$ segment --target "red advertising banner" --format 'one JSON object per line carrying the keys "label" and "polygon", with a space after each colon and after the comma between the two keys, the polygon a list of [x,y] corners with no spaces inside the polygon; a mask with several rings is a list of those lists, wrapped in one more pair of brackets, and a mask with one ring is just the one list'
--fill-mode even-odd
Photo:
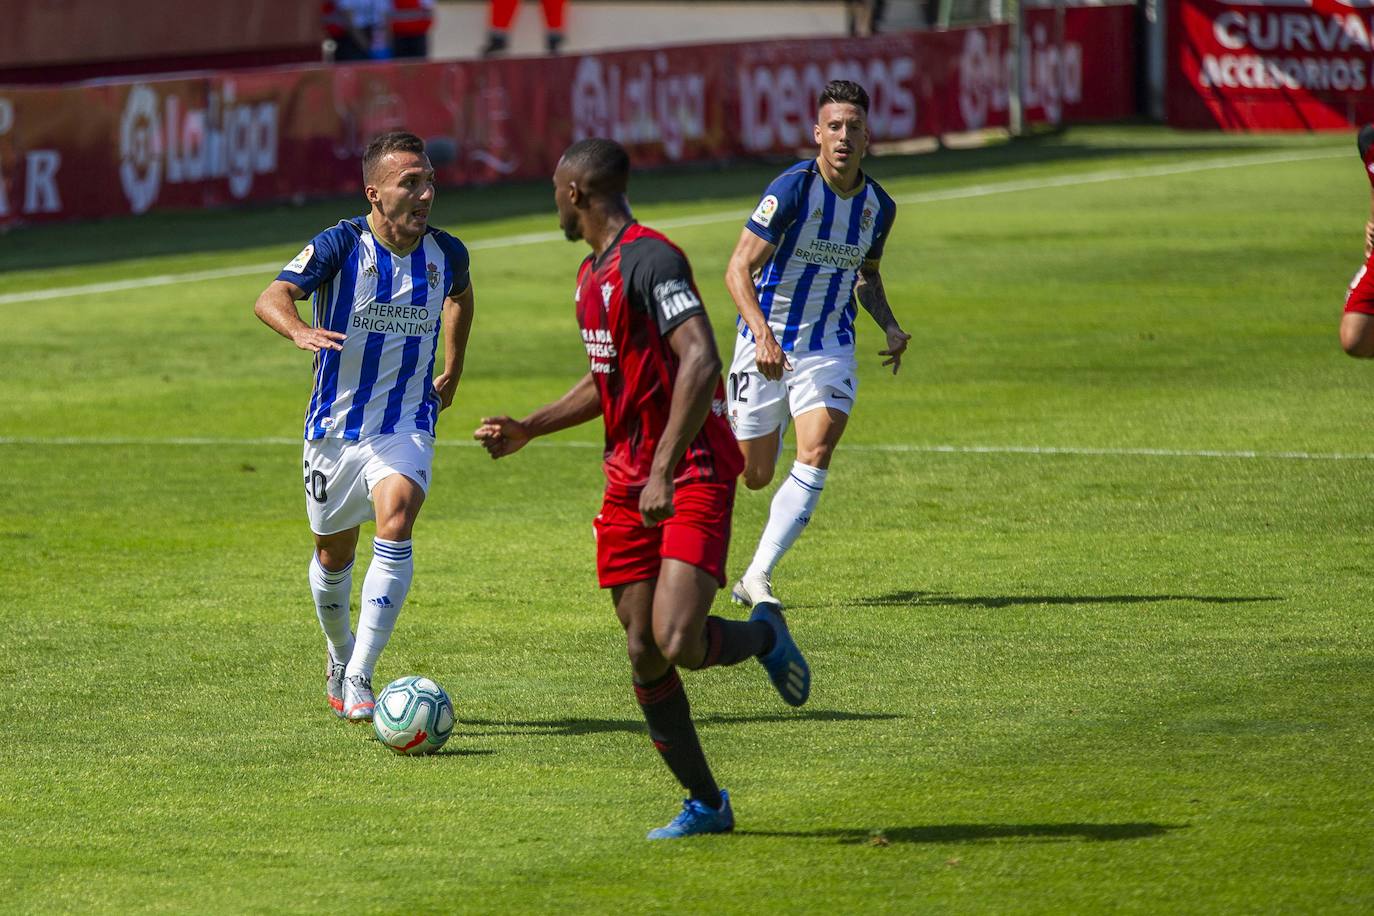
{"label": "red advertising banner", "polygon": [[[547,177],[565,146],[585,136],[610,136],[625,144],[639,166],[793,153],[811,147],[815,97],[829,79],[848,77],[870,91],[870,128],[874,141],[900,140],[1007,124],[1011,57],[1006,26],[869,38],[698,45],[543,59],[428,63],[385,63],[222,72],[184,78],[0,90],[0,227],[28,222],[97,217],[357,191],[361,150],[379,132],[403,127],[424,136],[442,183],[465,184]],[[1028,118],[1052,122],[1125,117],[1135,111],[1128,56],[1130,8],[1108,7],[1029,17],[1025,79]]]}
{"label": "red advertising banner", "polygon": [[1343,129],[1374,118],[1374,14],[1366,4],[1358,8],[1328,0],[1266,0],[1250,4],[1215,0],[1169,0],[1169,80],[1166,118],[1174,126],[1240,129]]}
{"label": "red advertising banner", "polygon": [[1122,118],[1135,114],[1136,27],[1134,3],[1113,6],[1048,9],[1028,8],[1024,10],[1023,38],[1025,61],[1022,78],[1022,97],[1025,117],[1029,123],[1054,123]]}
{"label": "red advertising banner", "polygon": [[[1121,119],[1136,113],[1134,74],[1136,54],[1134,4],[1050,9],[1028,8],[1023,11],[1023,57],[1021,73],[1023,116],[1028,124],[1053,124]],[[988,28],[925,34],[921,37],[933,47],[944,46],[941,58],[956,69],[946,76],[942,92],[934,93],[927,106],[943,108],[943,123],[963,123],[967,129],[1008,125],[1011,86],[1009,78],[1016,65],[1008,28]]]}

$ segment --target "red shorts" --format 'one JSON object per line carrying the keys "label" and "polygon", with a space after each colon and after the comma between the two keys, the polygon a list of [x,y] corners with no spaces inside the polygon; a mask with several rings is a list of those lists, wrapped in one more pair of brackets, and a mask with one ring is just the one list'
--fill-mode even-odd
{"label": "red shorts", "polygon": [[655,527],[645,527],[638,506],[639,494],[621,497],[606,494],[600,514],[594,520],[599,585],[604,588],[657,578],[663,558],[674,559],[699,567],[712,575],[722,587],[726,584],[725,574],[735,487],[734,480],[728,483],[690,483],[677,487],[674,496],[675,514]]}
{"label": "red shorts", "polygon": [[1374,255],[1372,255],[1354,276],[1348,291],[1344,311],[1368,314],[1374,314]]}

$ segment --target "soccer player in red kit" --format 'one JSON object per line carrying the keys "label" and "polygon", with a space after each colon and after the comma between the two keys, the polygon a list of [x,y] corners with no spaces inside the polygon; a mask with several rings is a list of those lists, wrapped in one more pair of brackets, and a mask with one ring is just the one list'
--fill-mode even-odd
{"label": "soccer player in red kit", "polygon": [[1351,356],[1367,358],[1374,357],[1374,123],[1363,127],[1358,134],[1357,141],[1366,176],[1371,184],[1371,214],[1365,226],[1365,252],[1367,260],[1353,278],[1348,291],[1340,329],[1340,338],[1343,349]]}
{"label": "soccer player in red kit", "polygon": [[698,669],[758,658],[786,703],[801,706],[809,694],[810,670],[790,635],[778,604],[760,603],[746,622],[707,615],[716,593],[724,585],[733,498],[743,459],[726,418],[721,359],[688,263],[681,251],[659,233],[635,223],[626,198],[630,158],[617,142],[595,138],[577,142],[562,155],[554,174],[555,200],[562,229],[569,240],[585,240],[593,251],[580,267],[575,302],[591,370],[562,397],[518,421],[508,416],[486,417],[474,435],[495,459],[512,454],[533,438],[602,417],[605,429],[604,469],[607,481],[603,505],[595,521],[598,578],[608,590],[626,635],[636,694],[655,748],[689,795],[676,819],[649,834],[650,840],[730,831],[735,824],[728,794],[717,786],[698,740],[678,668]]}

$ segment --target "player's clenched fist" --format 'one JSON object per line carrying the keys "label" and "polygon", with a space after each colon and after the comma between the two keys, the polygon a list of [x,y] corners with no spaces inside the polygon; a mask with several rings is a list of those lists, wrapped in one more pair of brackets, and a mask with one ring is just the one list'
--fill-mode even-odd
{"label": "player's clenched fist", "polygon": [[675,485],[671,478],[653,476],[641,492],[639,503],[639,510],[645,527],[653,527],[676,513],[673,503]]}
{"label": "player's clenched fist", "polygon": [[474,439],[484,447],[493,459],[504,457],[517,451],[529,441],[529,433],[521,423],[507,416],[483,417],[481,425],[474,431]]}
{"label": "player's clenched fist", "polygon": [[756,333],[756,366],[758,370],[765,378],[775,381],[781,379],[785,370],[791,370],[791,365],[772,331],[765,326],[760,333]]}

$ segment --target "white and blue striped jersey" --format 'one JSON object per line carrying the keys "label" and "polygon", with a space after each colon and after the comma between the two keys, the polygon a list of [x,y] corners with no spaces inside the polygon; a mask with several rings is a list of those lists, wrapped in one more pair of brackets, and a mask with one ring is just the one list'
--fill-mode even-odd
{"label": "white and blue striped jersey", "polygon": [[315,355],[313,391],[305,418],[304,438],[310,441],[331,438],[355,440],[372,435],[420,430],[434,436],[440,399],[432,384],[444,299],[464,292],[470,283],[468,251],[460,241],[439,229],[428,228],[417,246],[407,255],[394,254],[372,234],[365,216],[345,220],[317,235],[277,277],[313,294],[314,325],[347,334],[341,350],[324,349]]}
{"label": "white and blue striped jersey", "polygon": [[[772,182],[745,226],[752,232],[777,247],[755,280],[760,307],[784,352],[804,352],[854,348],[855,286],[859,267],[864,260],[879,260],[895,217],[896,204],[875,180],[866,177],[850,196],[842,196],[829,186],[819,172],[816,159],[792,165]],[[753,336],[741,318],[737,325],[743,338],[749,339]]]}

